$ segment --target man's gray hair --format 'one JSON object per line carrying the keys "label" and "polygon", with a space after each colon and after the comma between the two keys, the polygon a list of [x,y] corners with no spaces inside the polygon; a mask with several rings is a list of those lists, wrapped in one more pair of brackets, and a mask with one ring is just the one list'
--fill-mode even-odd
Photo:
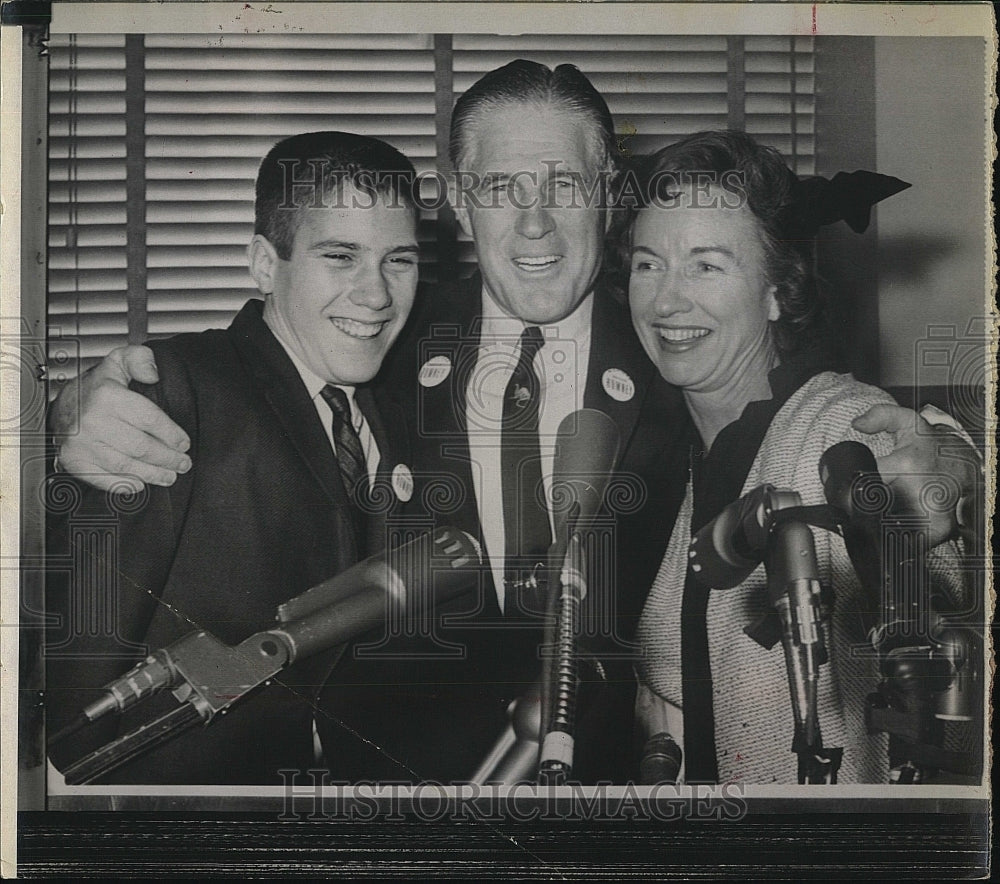
{"label": "man's gray hair", "polygon": [[573,65],[563,63],[553,70],[537,62],[519,59],[487,73],[469,88],[456,103],[451,122],[449,153],[453,166],[457,169],[467,168],[471,153],[471,132],[477,121],[494,109],[521,103],[562,106],[568,111],[579,115],[589,121],[592,140],[591,148],[600,170],[610,170],[617,165],[618,154],[612,117],[604,99],[586,76]]}

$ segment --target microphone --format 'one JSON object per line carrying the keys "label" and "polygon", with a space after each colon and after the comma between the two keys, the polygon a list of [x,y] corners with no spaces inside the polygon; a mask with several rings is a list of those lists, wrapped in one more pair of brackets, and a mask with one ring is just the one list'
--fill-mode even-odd
{"label": "microphone", "polygon": [[892,499],[892,494],[879,475],[876,460],[869,448],[860,442],[846,441],[834,445],[825,451],[819,462],[820,479],[827,502],[844,513],[848,519],[841,529],[848,555],[866,593],[873,615],[877,620],[882,601],[883,570],[882,566],[881,531],[883,516]]}
{"label": "microphone", "polygon": [[443,602],[471,589],[474,583],[463,569],[481,564],[481,549],[474,537],[453,527],[442,527],[389,551],[377,554],[279,606],[277,627],[253,634],[235,647],[226,646],[205,631],[192,632],[168,647],[156,651],[124,675],[104,686],[104,695],[86,707],[78,719],[79,724],[91,723],[111,711],[122,712],[161,689],[187,682],[197,697],[192,701],[205,721],[293,662],[355,638],[384,621],[388,614],[408,601],[418,601],[418,609]]}
{"label": "microphone", "polygon": [[301,619],[358,593],[386,591],[390,598],[402,600],[409,589],[411,597],[417,590],[427,588],[429,577],[438,585],[445,581],[450,585],[464,585],[470,578],[460,570],[481,562],[481,547],[470,534],[452,527],[442,527],[431,533],[425,533],[397,547],[375,554],[303,593],[279,605],[276,617],[281,624]]}
{"label": "microphone", "polygon": [[[479,543],[468,533],[452,527],[440,527],[384,554],[379,554],[361,563],[362,586],[352,591],[347,582],[336,577],[292,600],[279,608],[280,626],[265,633],[280,638],[288,645],[290,663],[357,637],[382,622],[393,610],[420,614],[473,588],[476,584],[465,569],[480,565],[482,557]],[[288,620],[290,606],[297,613],[294,620]]]}
{"label": "microphone", "polygon": [[541,589],[539,596],[544,610],[550,610],[559,594],[554,587],[565,558],[570,536],[578,530],[585,531],[600,508],[620,446],[620,434],[617,426],[611,418],[601,411],[586,408],[571,412],[560,422],[557,432],[548,502],[553,518],[554,534],[543,562],[539,562],[529,578],[519,582],[519,588]]}
{"label": "microphone", "polygon": [[571,770],[577,686],[577,636],[579,632],[580,607],[587,592],[586,561],[582,545],[601,506],[620,447],[620,433],[614,421],[603,412],[593,409],[581,409],[566,416],[560,423],[557,433],[551,485],[551,506],[555,516],[554,538],[548,553],[548,595],[546,606],[549,614],[544,627],[544,646],[554,652],[543,664],[540,689],[541,734],[542,744],[534,749],[541,783],[554,784],[563,781]]}
{"label": "microphone", "polygon": [[721,513],[694,534],[689,551],[689,564],[699,582],[710,588],[734,588],[744,581],[761,562],[766,543],[769,524],[769,496],[775,493],[772,485],[762,485],[725,507]]}
{"label": "microphone", "polygon": [[642,749],[639,771],[639,783],[645,785],[667,784],[672,785],[676,784],[679,777],[683,756],[682,749],[668,732],[659,732],[647,740]]}
{"label": "microphone", "polygon": [[[614,421],[602,411],[586,408],[572,412],[561,421],[557,433],[551,488],[552,509],[556,515],[554,539],[549,558],[557,569],[562,565],[569,539],[570,527],[577,531],[585,530],[601,506],[620,447],[620,432]],[[575,504],[579,504],[575,525],[568,525]]]}
{"label": "microphone", "polygon": [[534,780],[537,767],[542,728],[542,709],[541,686],[536,682],[529,690],[510,704],[507,713],[509,723],[486,757],[469,779],[474,784],[483,785],[494,784],[507,785]]}
{"label": "microphone", "polygon": [[695,535],[689,549],[689,564],[698,581],[710,588],[730,589],[738,586],[763,561],[767,575],[768,599],[779,615],[781,641],[785,658],[796,730],[793,748],[800,757],[799,782],[819,782],[831,772],[831,768],[819,769],[811,759],[820,757],[814,750],[821,746],[817,709],[819,666],[827,658],[823,637],[818,568],[813,538],[809,526],[798,518],[780,518],[780,511],[801,509],[801,496],[796,492],[765,484],[754,489],[727,507]]}
{"label": "microphone", "polygon": [[[856,441],[845,441],[833,445],[824,452],[819,461],[820,478],[828,503],[839,508],[854,520],[866,515],[864,508],[859,510],[854,501],[879,501],[873,495],[881,491],[875,483],[881,482],[875,457],[868,447]],[[886,487],[882,500],[887,503],[889,491]]]}

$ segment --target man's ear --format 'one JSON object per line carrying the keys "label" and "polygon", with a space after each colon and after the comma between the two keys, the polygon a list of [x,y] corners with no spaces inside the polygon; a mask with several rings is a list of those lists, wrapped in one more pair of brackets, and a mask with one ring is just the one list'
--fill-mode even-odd
{"label": "man's ear", "polygon": [[460,193],[456,172],[451,172],[448,176],[448,201],[454,212],[457,220],[463,232],[471,238],[473,236],[470,218],[468,209],[464,195]]}
{"label": "man's ear", "polygon": [[610,205],[614,197],[615,189],[613,185],[616,173],[614,168],[610,166],[600,172],[601,181],[603,209],[605,217],[604,226],[606,236],[609,232],[612,226],[613,214],[613,209],[618,207]]}
{"label": "man's ear", "polygon": [[267,238],[260,234],[256,234],[249,243],[247,252],[250,272],[260,292],[265,295],[272,294],[274,287],[274,276],[278,261],[280,260],[274,247]]}
{"label": "man's ear", "polygon": [[780,308],[776,297],[777,287],[773,285],[770,286],[768,291],[769,309],[769,321],[776,321],[780,319]]}

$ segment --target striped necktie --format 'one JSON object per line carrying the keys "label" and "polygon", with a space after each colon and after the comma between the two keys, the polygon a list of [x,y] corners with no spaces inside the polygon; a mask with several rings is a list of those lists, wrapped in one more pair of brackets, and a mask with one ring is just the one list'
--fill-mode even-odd
{"label": "striped necktie", "polygon": [[333,413],[333,434],[340,473],[349,498],[356,506],[362,500],[367,489],[368,478],[367,463],[359,435],[353,424],[350,404],[346,393],[338,387],[328,384],[322,389],[321,394]]}

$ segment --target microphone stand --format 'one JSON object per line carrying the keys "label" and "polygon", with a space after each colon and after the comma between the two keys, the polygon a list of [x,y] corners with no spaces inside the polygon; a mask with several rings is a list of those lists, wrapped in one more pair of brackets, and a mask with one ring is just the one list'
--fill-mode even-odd
{"label": "microphone stand", "polygon": [[823,747],[818,715],[818,687],[820,666],[828,660],[821,619],[820,584],[814,541],[808,525],[798,517],[802,508],[800,495],[793,491],[770,489],[765,499],[765,510],[770,523],[763,559],[768,579],[768,595],[781,620],[781,638],[788,674],[795,726],[792,750],[798,757],[798,784],[836,784],[843,749]]}
{"label": "microphone stand", "polygon": [[877,616],[870,622],[871,643],[879,661],[882,679],[875,692],[868,696],[864,714],[869,733],[886,732],[889,736],[889,783],[915,785],[938,769],[973,777],[981,776],[980,753],[962,753],[943,748],[944,722],[972,721],[979,716],[980,681],[982,645],[974,622],[954,615],[948,600],[933,592],[927,564],[928,542],[925,517],[897,512],[890,506],[893,496],[878,474],[877,462],[869,449],[857,442],[840,442],[826,451],[820,461],[820,475],[827,501],[834,509],[848,553]]}
{"label": "microphone stand", "polygon": [[[166,648],[160,649],[105,687],[103,696],[86,707],[71,724],[52,737],[52,744],[60,741],[109,713],[121,713],[164,689],[170,689],[181,705],[152,722],[145,723],[74,762],[63,771],[67,785],[87,784],[198,724],[207,725],[247,695],[294,663],[359,636],[383,621],[391,608],[403,605],[413,587],[407,586],[398,571],[384,562],[374,566],[368,560],[354,567],[353,574],[365,576],[360,588],[353,589],[341,578],[334,578],[283,604],[278,612],[279,625],[253,634],[236,646],[227,646],[205,630],[192,632]],[[445,526],[398,549],[440,557],[438,569],[430,559],[431,584],[426,601],[433,606],[470,590],[462,578],[433,580],[434,573],[455,571],[479,561],[479,552],[470,536]],[[382,579],[374,579],[375,568],[381,568]],[[291,611],[300,616],[287,621]]]}
{"label": "microphone stand", "polygon": [[943,749],[945,721],[972,721],[979,692],[980,646],[973,626],[944,615],[945,601],[930,594],[926,563],[927,539],[922,525],[899,517],[889,519],[883,524],[882,543],[894,553],[884,565],[881,621],[871,633],[873,647],[878,655],[882,680],[866,701],[866,723],[870,733],[884,732],[889,735],[890,784],[920,784],[938,769],[969,776],[982,775],[974,755]]}
{"label": "microphone stand", "polygon": [[799,493],[762,484],[726,510],[739,514],[736,523],[740,539],[734,557],[721,556],[732,569],[720,583],[718,570],[710,576],[706,569],[718,568],[711,559],[719,554],[713,542],[713,522],[697,534],[690,547],[690,567],[710,586],[735,587],[761,562],[766,566],[768,598],[778,615],[781,635],[773,635],[768,617],[746,631],[750,637],[769,650],[780,638],[787,668],[794,721],[793,751],[798,757],[797,775],[799,784],[835,784],[843,749],[823,747],[818,715],[819,667],[827,661],[820,598],[819,574],[814,542],[809,526],[812,518],[828,511],[828,507],[804,507]]}
{"label": "microphone stand", "polygon": [[573,769],[574,733],[578,685],[577,639],[579,630],[580,608],[587,589],[580,536],[575,532],[571,535],[560,576],[560,591],[558,605],[556,656],[550,695],[550,709],[539,758],[538,785],[549,786],[564,785]]}
{"label": "microphone stand", "polygon": [[84,709],[74,724],[54,736],[55,743],[110,711],[123,711],[165,688],[171,689],[181,705],[152,722],[148,722],[95,750],[67,767],[63,772],[67,785],[87,784],[199,724],[206,725],[235,702],[282,670],[292,660],[292,650],[281,633],[271,631],[256,633],[236,647],[226,646],[205,631],[191,633],[169,647],[156,652],[106,688],[105,696]]}
{"label": "microphone stand", "polygon": [[553,658],[544,661],[540,678],[530,689],[511,703],[508,712],[509,724],[486,757],[469,779],[476,784],[509,784],[534,781],[543,786],[565,785],[572,771],[574,744],[573,739],[578,687],[577,640],[581,603],[587,592],[582,546],[577,528],[581,506],[574,502],[566,520],[564,540],[557,538],[550,548],[548,587],[557,585],[554,566],[562,560],[558,576],[558,595],[550,595],[543,647],[554,650]]}
{"label": "microphone stand", "polygon": [[[946,601],[932,594],[926,566],[927,538],[918,521],[894,513],[886,517],[870,513],[871,501],[890,500],[869,449],[849,441],[832,446],[819,461],[827,505],[803,506],[799,494],[764,484],[752,490],[697,533],[690,548],[692,570],[706,586],[722,588],[738,586],[761,561],[767,571],[769,600],[778,613],[795,720],[794,752],[799,756],[799,783],[835,783],[843,749],[823,748],[819,731],[816,690],[820,665],[826,661],[817,566],[810,525],[840,534],[871,605],[880,612],[868,620],[872,642],[883,677],[876,692],[867,698],[865,716],[869,733],[889,733],[890,783],[918,783],[937,768],[978,778],[982,770],[979,756],[942,748],[943,721],[971,721],[979,714],[982,643],[974,624],[951,615]],[[768,650],[778,639],[766,618],[745,631]],[[855,506],[852,496],[869,506]]]}
{"label": "microphone stand", "polygon": [[536,781],[542,784],[564,782],[572,769],[574,728],[578,686],[576,641],[579,630],[580,607],[587,590],[579,530],[585,530],[601,505],[620,446],[620,432],[613,419],[601,411],[586,408],[569,413],[560,423],[557,433],[551,488],[552,499],[571,503],[564,522],[557,521],[555,536],[540,570],[545,589],[545,618],[543,647],[554,656],[544,659],[540,680],[526,693],[515,701],[508,710],[511,722],[471,779],[478,784]]}

